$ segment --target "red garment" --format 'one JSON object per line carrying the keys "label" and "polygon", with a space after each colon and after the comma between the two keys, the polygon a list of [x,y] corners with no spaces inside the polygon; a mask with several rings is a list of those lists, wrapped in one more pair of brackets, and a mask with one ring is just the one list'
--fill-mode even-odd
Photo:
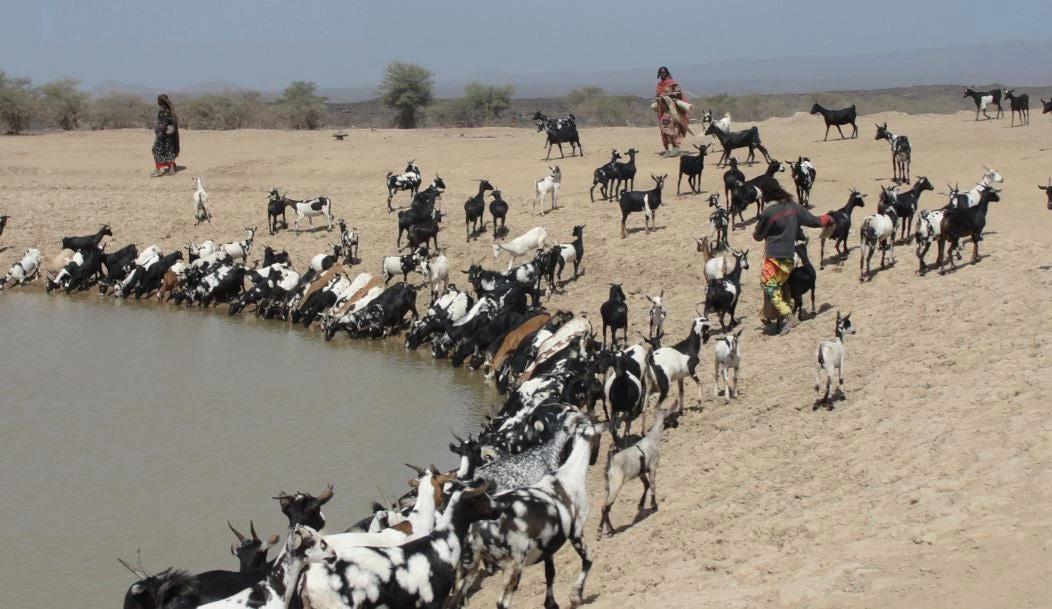
{"label": "red garment", "polygon": [[[686,124],[689,120],[689,114],[679,109],[679,113],[682,118],[682,123],[676,120],[663,99],[658,99],[658,117],[663,146],[667,149],[670,145],[678,147],[686,133]],[[685,95],[678,87],[678,83],[670,76],[656,83],[655,96],[661,98],[670,94],[674,91],[678,93],[678,98],[683,101],[688,101]]]}

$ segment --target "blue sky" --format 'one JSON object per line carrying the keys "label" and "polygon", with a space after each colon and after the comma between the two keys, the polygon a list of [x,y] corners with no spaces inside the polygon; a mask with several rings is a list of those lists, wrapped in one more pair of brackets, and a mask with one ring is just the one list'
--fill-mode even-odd
{"label": "blue sky", "polygon": [[1015,40],[1048,40],[1047,23],[1052,11],[1043,0],[1016,0],[1010,13],[988,2],[882,0],[878,3],[824,0],[787,2],[760,0],[739,3],[668,0],[646,3],[627,0],[584,1],[522,0],[511,2],[469,0],[380,2],[325,0],[179,0],[166,3],[137,0],[0,0],[4,4],[0,29],[0,70],[38,82],[65,77],[79,78],[89,87],[108,79],[150,86],[173,87],[222,80],[257,89],[279,89],[292,80],[313,80],[323,87],[375,85],[386,62],[397,59],[419,62],[433,70],[440,81],[466,80],[483,73],[537,74],[558,71],[586,71],[698,64],[732,58],[843,54],[944,47]]}

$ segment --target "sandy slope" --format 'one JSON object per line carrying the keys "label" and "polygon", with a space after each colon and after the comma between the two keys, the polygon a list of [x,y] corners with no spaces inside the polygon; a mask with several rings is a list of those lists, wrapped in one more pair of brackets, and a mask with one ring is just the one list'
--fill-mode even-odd
{"label": "sandy slope", "polygon": [[[861,119],[859,140],[822,142],[820,120],[804,115],[762,123],[763,140],[780,159],[808,154],[820,173],[812,201],[822,211],[842,205],[852,185],[868,193],[868,213],[890,166],[887,143],[873,140],[875,118],[910,136],[914,149],[913,175],[928,175],[941,191],[947,181],[973,184],[985,162],[1006,176],[1002,200],[991,211],[982,263],[945,276],[918,277],[912,246],[897,249],[899,264],[859,286],[856,250],[844,266],[819,273],[819,315],[784,338],[765,337],[758,330],[760,252],[745,229],[731,235],[735,246],[752,248],[753,269],[745,275],[742,395],[730,405],[712,399],[711,359],[702,356],[704,402],[669,436],[659,479],[660,510],[630,527],[639,486],[629,486],[612,513],[619,531],[613,538],[595,542],[596,505],[587,536],[596,561],[585,593],[595,607],[1022,607],[1044,607],[1052,596],[1052,450],[1046,405],[1052,312],[1043,304],[1052,280],[1044,194],[1034,188],[1052,173],[1047,147],[1052,125],[1036,112],[1028,129],[1009,129],[1007,120],[975,123],[963,113],[951,116],[885,116]],[[509,221],[514,235],[540,223],[556,238],[568,237],[572,224],[586,222],[585,275],[550,304],[596,314],[610,281],[624,281],[632,306],[633,336],[644,327],[646,302],[641,294],[665,287],[670,337],[683,335],[704,288],[692,237],[708,231],[704,197],[674,197],[675,162],[657,158],[656,128],[585,130],[586,158],[563,159],[563,209],[538,219],[528,216],[533,180],[545,175],[541,136],[529,130],[356,131],[342,144],[321,133],[257,132],[183,134],[185,171],[173,178],[149,179],[151,136],[146,130],[0,138],[0,210],[14,217],[0,241],[0,267],[6,269],[27,246],[55,253],[61,235],[91,233],[102,220],[113,225],[115,246],[131,240],[176,248],[192,238],[234,240],[245,225],[265,226],[265,192],[276,185],[295,197],[325,194],[361,233],[364,269],[376,272],[379,256],[393,252],[394,220],[384,212],[383,174],[414,157],[428,177],[438,170],[447,181],[447,223],[440,237],[457,269],[482,256],[493,267],[489,235],[465,245],[462,204],[477,178],[491,179],[514,206]],[[669,172],[672,186],[658,215],[658,232],[619,238],[616,204],[587,202],[591,174],[611,148],[640,148],[638,187],[648,187],[650,172]],[[831,334],[835,308],[853,311],[859,334],[848,338],[847,399],[831,412],[812,412],[812,365],[816,341]],[[265,235],[258,242],[288,248],[300,265],[334,236],[326,233]],[[204,175],[217,217],[211,226],[192,227],[190,175]],[[542,604],[543,569],[532,567],[515,599],[517,607]],[[568,547],[560,555],[556,597],[564,603],[580,563]],[[490,607],[501,586],[491,577],[471,602]],[[595,504],[602,499],[601,467],[590,478]],[[721,172],[708,168],[704,188],[717,190]],[[941,206],[940,196],[926,192],[921,207]]]}

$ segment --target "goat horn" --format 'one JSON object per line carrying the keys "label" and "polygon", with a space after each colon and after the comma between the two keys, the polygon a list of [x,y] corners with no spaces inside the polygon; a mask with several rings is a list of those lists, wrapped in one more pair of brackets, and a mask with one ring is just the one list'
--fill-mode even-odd
{"label": "goat horn", "polygon": [[425,469],[418,466],[407,463],[405,463],[406,466],[414,470],[419,476],[423,476],[427,473]]}
{"label": "goat horn", "polygon": [[317,498],[320,504],[324,504],[328,502],[334,495],[334,488],[331,482],[322,492]]}
{"label": "goat horn", "polygon": [[141,579],[146,579],[149,577],[145,572],[138,570],[130,565],[122,559],[118,557],[118,562],[135,575]]}
{"label": "goat horn", "polygon": [[243,543],[246,539],[237,529],[233,527],[230,521],[228,519],[228,526],[235,535],[239,541]]}
{"label": "goat horn", "polygon": [[253,541],[260,541],[256,532],[254,528],[254,523],[251,519],[250,522],[250,530],[252,537]]}
{"label": "goat horn", "polygon": [[458,442],[463,443],[464,439],[459,436],[454,432],[450,430],[452,437]]}

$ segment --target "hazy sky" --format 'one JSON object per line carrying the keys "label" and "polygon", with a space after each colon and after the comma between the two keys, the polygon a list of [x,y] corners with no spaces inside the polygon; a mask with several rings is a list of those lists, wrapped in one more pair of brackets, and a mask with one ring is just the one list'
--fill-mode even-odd
{"label": "hazy sky", "polygon": [[1046,0],[1016,0],[1009,12],[994,3],[950,0],[858,2],[850,0],[707,2],[696,0],[631,1],[479,0],[361,2],[352,0],[174,0],[168,3],[139,0],[0,0],[0,69],[12,76],[27,76],[38,82],[65,77],[79,78],[88,88],[108,79],[171,89],[218,79],[257,89],[279,89],[292,80],[313,80],[323,87],[372,85],[379,81],[384,63],[397,59],[419,62],[434,71],[439,81],[457,81],[497,71],[519,74],[572,70],[600,70],[698,64],[728,58],[814,55],[945,47],[1016,40],[1048,40],[1048,17],[1052,16]]}

